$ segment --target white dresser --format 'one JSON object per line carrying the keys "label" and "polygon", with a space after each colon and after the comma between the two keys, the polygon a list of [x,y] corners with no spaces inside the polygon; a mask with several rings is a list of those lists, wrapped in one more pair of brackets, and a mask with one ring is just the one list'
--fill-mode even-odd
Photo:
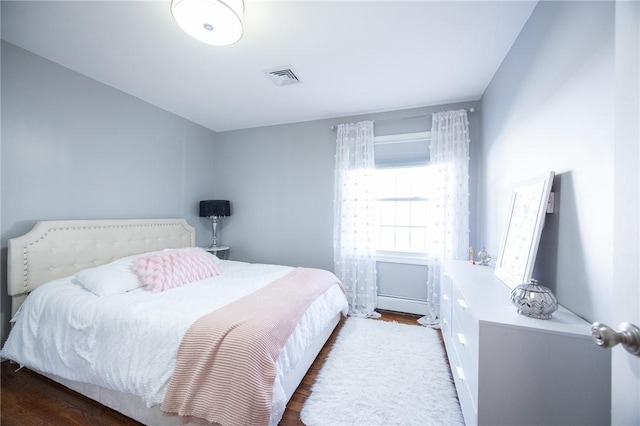
{"label": "white dresser", "polygon": [[496,278],[491,267],[473,265],[465,261],[452,261],[443,263],[440,302],[442,332],[452,372],[466,424],[494,426],[547,425],[606,425],[610,423],[611,405],[611,351],[602,349],[592,342],[590,335],[590,324],[561,306],[551,320],[539,320],[519,315],[510,300],[510,288]]}

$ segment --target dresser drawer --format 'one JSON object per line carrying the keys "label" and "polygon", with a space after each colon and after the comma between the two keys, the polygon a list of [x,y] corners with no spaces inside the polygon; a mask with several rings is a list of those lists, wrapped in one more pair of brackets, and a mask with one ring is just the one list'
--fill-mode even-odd
{"label": "dresser drawer", "polygon": [[451,336],[451,320],[452,316],[451,311],[451,304],[452,296],[451,289],[452,287],[450,278],[448,274],[442,272],[440,283],[440,318],[441,330],[444,336]]}
{"label": "dresser drawer", "polygon": [[459,401],[463,414],[466,425],[477,425],[477,407],[476,405],[477,397],[474,397],[471,388],[471,384],[468,380],[469,374],[465,369],[454,349],[449,354],[449,359],[452,371],[452,375],[454,380]]}
{"label": "dresser drawer", "polygon": [[457,324],[454,332],[452,324],[452,336],[464,346],[465,352],[473,356],[473,361],[477,363],[478,359],[479,335],[479,324],[471,308],[462,294],[456,287],[452,287],[452,292],[453,298],[451,301],[451,315],[453,322]]}
{"label": "dresser drawer", "polygon": [[460,371],[463,378],[474,401],[476,401],[478,396],[479,371],[478,364],[478,351],[477,340],[470,338],[471,335],[468,330],[462,329],[454,316],[451,331],[451,340],[453,348],[456,354],[456,358],[459,364]]}
{"label": "dresser drawer", "polygon": [[452,307],[451,336],[451,340],[465,378],[466,385],[473,401],[477,401],[478,396],[479,370],[478,366],[479,360],[479,324],[472,310],[459,290],[453,285],[452,290],[453,299],[451,302]]}

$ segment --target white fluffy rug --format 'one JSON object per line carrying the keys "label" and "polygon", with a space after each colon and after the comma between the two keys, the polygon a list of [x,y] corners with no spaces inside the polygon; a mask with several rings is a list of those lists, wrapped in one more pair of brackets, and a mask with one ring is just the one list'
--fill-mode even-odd
{"label": "white fluffy rug", "polygon": [[369,319],[349,317],[340,331],[335,343],[312,388],[312,392],[301,411],[301,420],[308,426],[364,425],[368,426],[409,425],[464,425],[463,419],[442,346],[435,330],[423,327]]}

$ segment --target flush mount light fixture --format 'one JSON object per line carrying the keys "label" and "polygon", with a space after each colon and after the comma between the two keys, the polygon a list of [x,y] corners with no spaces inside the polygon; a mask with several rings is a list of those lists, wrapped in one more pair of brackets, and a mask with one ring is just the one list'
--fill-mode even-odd
{"label": "flush mount light fixture", "polygon": [[172,0],[171,9],[174,18],[180,27],[190,36],[204,43],[220,46],[233,44],[242,37],[243,29],[242,23],[244,6],[242,0]]}

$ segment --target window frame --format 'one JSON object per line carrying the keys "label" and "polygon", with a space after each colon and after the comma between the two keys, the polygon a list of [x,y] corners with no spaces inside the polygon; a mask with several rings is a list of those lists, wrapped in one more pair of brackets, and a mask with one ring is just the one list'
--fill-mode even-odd
{"label": "window frame", "polygon": [[[424,265],[428,264],[429,257],[428,253],[409,252],[385,250],[376,249],[375,259],[380,262]],[[375,145],[390,144],[397,144],[417,141],[418,140],[424,140],[430,143],[431,137],[431,131],[420,132],[396,134],[374,137],[374,151]],[[400,197],[396,198],[382,197],[376,199],[376,201],[387,200],[387,201],[408,200],[428,200],[428,197]],[[397,167],[382,167],[376,168],[376,170],[391,169],[398,169],[403,168],[403,166]],[[406,165],[405,167],[417,167],[414,165]],[[383,225],[379,224],[378,229]]]}

